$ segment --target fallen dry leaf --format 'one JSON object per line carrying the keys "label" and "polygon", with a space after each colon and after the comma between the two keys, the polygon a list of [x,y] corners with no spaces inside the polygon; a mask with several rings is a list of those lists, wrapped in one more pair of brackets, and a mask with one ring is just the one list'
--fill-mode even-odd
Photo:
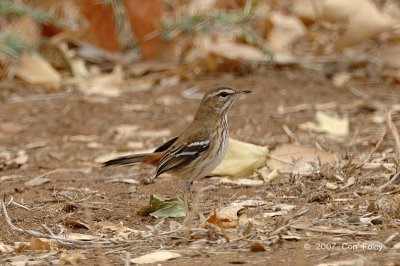
{"label": "fallen dry leaf", "polygon": [[40,238],[32,237],[29,247],[34,250],[50,250],[50,244],[39,239]]}
{"label": "fallen dry leaf", "polygon": [[279,170],[277,169],[271,170],[267,168],[269,167],[264,167],[261,169],[257,170],[257,174],[263,179],[265,183],[268,183],[274,180],[280,176]]}
{"label": "fallen dry leaf", "polygon": [[111,73],[107,74],[101,73],[103,74],[94,74],[86,80],[79,83],[79,89],[87,95],[99,95],[109,97],[118,97],[121,93],[121,89],[124,79],[124,75],[122,67],[118,64]]}
{"label": "fallen dry leaf", "polygon": [[211,175],[226,176],[239,177],[248,176],[253,174],[255,170],[265,165],[266,156],[268,152],[268,148],[240,141],[233,139],[229,139],[229,144],[227,152],[223,160],[217,168],[213,171]]}
{"label": "fallen dry leaf", "polygon": [[326,186],[327,189],[334,190],[338,189],[340,187],[336,184],[331,182],[327,182],[325,186]]}
{"label": "fallen dry leaf", "polygon": [[315,117],[318,123],[318,124],[311,122],[306,122],[299,125],[299,128],[303,130],[309,130],[321,133],[327,133],[333,136],[340,136],[342,137],[348,135],[349,131],[349,120],[347,117],[343,118],[337,118],[326,114],[326,113],[317,110]]}
{"label": "fallen dry leaf", "polygon": [[62,236],[66,239],[75,240],[97,240],[100,238],[97,236],[92,235],[77,233],[67,233]]}
{"label": "fallen dry leaf", "polygon": [[285,211],[276,211],[274,212],[269,212],[263,213],[263,216],[264,218],[268,218],[278,216],[282,216],[287,214],[289,212]]}
{"label": "fallen dry leaf", "polygon": [[292,210],[296,207],[295,205],[285,204],[277,204],[273,206],[272,205],[272,209],[276,211],[283,211],[287,212]]}
{"label": "fallen dry leaf", "polygon": [[40,185],[50,182],[50,179],[45,177],[37,177],[35,178],[25,182],[24,185],[28,187],[40,186]]}
{"label": "fallen dry leaf", "polygon": [[62,82],[62,78],[60,74],[44,59],[38,55],[34,53],[30,53],[28,54],[23,54],[21,58],[18,66],[16,70],[16,75],[27,82],[34,85],[38,85],[45,86],[51,88],[59,88]]}
{"label": "fallen dry leaf", "polygon": [[204,71],[214,71],[218,69],[218,66],[223,60],[233,62],[248,61],[262,61],[266,59],[266,56],[258,49],[252,46],[236,42],[232,37],[223,37],[213,38],[209,36],[202,35],[194,39],[193,44],[193,48],[189,51],[185,57],[185,61],[189,64]]}
{"label": "fallen dry leaf", "polygon": [[335,44],[336,49],[339,50],[373,37],[390,28],[396,22],[390,16],[377,9],[377,6],[368,0],[355,0],[350,2],[345,0],[330,0],[325,2],[322,6],[320,15],[322,19],[330,22],[346,24],[347,26],[346,30],[340,38]]}
{"label": "fallen dry leaf", "polygon": [[[62,222],[63,224],[69,228],[84,228],[89,230],[90,228],[89,224],[85,223],[85,222],[73,219],[64,219]],[[66,210],[69,208],[67,207],[66,209],[64,206],[64,210]],[[68,207],[70,208],[75,208],[72,206]]]}
{"label": "fallen dry leaf", "polygon": [[226,228],[231,228],[236,227],[239,223],[239,219],[238,212],[239,212],[245,208],[242,206],[229,206],[217,210],[213,209],[207,219],[207,222]]}
{"label": "fallen dry leaf", "polygon": [[315,162],[315,158],[319,158],[321,164],[329,163],[334,161],[334,157],[332,153],[326,151],[322,151],[312,147],[310,147],[292,144],[285,144],[272,151],[269,155],[270,157],[267,161],[267,166],[271,169],[278,169],[282,173],[291,173],[310,174],[313,168],[311,163]]}
{"label": "fallen dry leaf", "polygon": [[79,252],[68,253],[64,252],[60,254],[60,264],[64,265],[65,264],[80,265],[78,264],[87,258],[81,253]]}
{"label": "fallen dry leaf", "polygon": [[244,178],[233,180],[232,180],[228,178],[222,178],[219,183],[222,184],[234,185],[239,186],[260,186],[264,184],[264,181],[260,180],[256,180],[252,179]]}
{"label": "fallen dry leaf", "polygon": [[349,72],[345,71],[340,71],[336,73],[335,73],[332,78],[332,82],[333,84],[336,88],[340,88],[345,87],[346,84],[351,80],[352,76]]}
{"label": "fallen dry leaf", "polygon": [[250,251],[255,252],[261,252],[266,251],[266,250],[263,244],[259,241],[253,241],[250,246]]}
{"label": "fallen dry leaf", "polygon": [[355,184],[355,180],[354,176],[352,176],[348,178],[346,184],[341,187],[341,189],[344,189],[349,187]]}
{"label": "fallen dry leaf", "polygon": [[2,242],[0,242],[0,253],[10,253],[14,251],[14,247],[9,245],[7,245]]}
{"label": "fallen dry leaf", "polygon": [[321,6],[323,2],[317,1],[312,2],[308,0],[296,0],[294,1],[293,2],[293,6],[292,10],[306,25],[311,24],[317,20],[321,7]]}
{"label": "fallen dry leaf", "polygon": [[155,263],[169,260],[177,258],[182,257],[182,255],[178,253],[165,250],[159,250],[161,251],[157,251],[141,256],[135,258],[130,260],[131,263],[143,264],[150,263]]}
{"label": "fallen dry leaf", "polygon": [[93,228],[103,231],[106,230],[110,230],[116,233],[115,237],[113,237],[113,240],[124,240],[128,239],[131,235],[140,236],[144,235],[144,231],[137,230],[124,226],[121,224],[115,224],[107,221],[104,221],[100,222],[96,222],[93,224]]}
{"label": "fallen dry leaf", "polygon": [[306,27],[298,17],[293,15],[287,14],[280,12],[272,12],[269,16],[273,25],[272,29],[267,39],[267,42],[271,48],[275,51],[282,52],[290,52],[292,49],[292,45],[294,41],[305,35],[306,31]]}
{"label": "fallen dry leaf", "polygon": [[25,126],[17,123],[11,122],[5,122],[0,124],[0,130],[5,133],[11,134],[15,134],[26,130],[28,128]]}

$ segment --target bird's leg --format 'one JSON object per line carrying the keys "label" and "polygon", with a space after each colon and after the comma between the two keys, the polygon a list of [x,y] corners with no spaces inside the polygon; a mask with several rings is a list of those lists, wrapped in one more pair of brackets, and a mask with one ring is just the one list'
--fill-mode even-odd
{"label": "bird's leg", "polygon": [[193,183],[193,180],[187,180],[189,181],[185,181],[183,190],[184,194],[184,200],[186,215],[186,217],[183,224],[187,226],[190,223],[191,219],[191,215],[189,203],[189,195],[193,200],[193,196],[191,191],[191,187]]}
{"label": "bird's leg", "polygon": [[[192,186],[193,184],[193,180],[190,180],[185,182],[184,189],[185,205],[186,211],[186,218],[184,222],[186,226],[193,221],[193,214],[198,215],[200,220],[200,222],[202,222],[206,220],[202,213],[199,211],[198,204],[200,202],[201,196],[201,194],[200,196],[201,191],[195,191],[193,196]],[[191,213],[189,206],[189,196],[192,201],[192,204],[193,210]]]}

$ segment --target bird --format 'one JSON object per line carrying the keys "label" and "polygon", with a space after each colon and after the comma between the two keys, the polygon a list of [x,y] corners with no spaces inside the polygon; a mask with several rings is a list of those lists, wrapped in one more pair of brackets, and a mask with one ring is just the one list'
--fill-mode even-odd
{"label": "bird", "polygon": [[192,122],[186,128],[180,135],[168,141],[150,153],[143,153],[124,156],[107,161],[103,163],[102,167],[129,165],[140,163],[156,166],[156,172],[152,180],[154,180],[163,173],[168,172],[185,180],[185,185],[184,194],[188,191],[194,180],[207,176],[218,166],[225,156],[228,147],[229,139],[229,133],[227,117],[228,112],[238,95],[250,93],[250,90],[240,89],[236,89],[226,86],[220,86],[205,93]]}

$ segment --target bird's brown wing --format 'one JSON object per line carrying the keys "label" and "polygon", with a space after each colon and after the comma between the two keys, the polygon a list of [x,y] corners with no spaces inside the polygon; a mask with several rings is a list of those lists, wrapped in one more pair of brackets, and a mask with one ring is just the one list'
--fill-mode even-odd
{"label": "bird's brown wing", "polygon": [[178,138],[179,137],[176,137],[168,141],[159,147],[155,150],[154,149],[154,153],[159,152],[165,151],[172,145],[173,145]]}
{"label": "bird's brown wing", "polygon": [[162,158],[158,161],[157,168],[156,177],[165,172],[173,168],[185,166],[195,159],[202,153],[208,149],[210,145],[210,140],[197,140],[199,141],[194,141],[187,143],[174,147],[168,152],[166,152]]}

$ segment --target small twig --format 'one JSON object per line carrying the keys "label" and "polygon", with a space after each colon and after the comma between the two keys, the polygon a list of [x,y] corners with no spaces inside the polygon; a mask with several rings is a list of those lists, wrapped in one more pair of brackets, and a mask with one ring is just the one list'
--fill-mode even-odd
{"label": "small twig", "polygon": [[314,232],[332,234],[352,235],[363,236],[376,235],[379,233],[375,232],[369,232],[357,231],[345,229],[334,230],[322,229],[306,227],[299,225],[291,225],[291,227],[297,230],[304,230]]}
{"label": "small twig", "polygon": [[60,99],[65,97],[71,94],[72,92],[72,88],[68,87],[66,91],[64,92],[59,93],[45,94],[33,96],[25,97],[14,97],[6,101],[6,103],[11,104],[18,103],[22,103],[38,101],[49,100]]}
{"label": "small twig", "polygon": [[289,162],[276,157],[269,154],[266,155],[266,156],[271,159],[285,164],[292,165],[292,166],[295,165],[293,162]]}
{"label": "small twig", "polygon": [[394,239],[395,237],[399,235],[399,233],[397,232],[393,234],[386,239],[383,243],[386,245]]}
{"label": "small twig", "polygon": [[391,179],[379,187],[378,189],[381,191],[387,187],[392,184],[399,178],[400,174],[400,169]]}
{"label": "small twig", "polygon": [[14,201],[12,195],[11,198],[8,204],[6,205],[8,206],[12,204],[16,206],[24,209],[29,211],[32,209],[30,208],[25,206]]}
{"label": "small twig", "polygon": [[41,226],[51,235],[55,237],[57,236],[53,233],[53,232],[46,224],[42,224]]}
{"label": "small twig", "polygon": [[354,95],[365,100],[368,105],[374,109],[379,110],[385,110],[385,105],[378,101],[374,99],[370,96],[360,91],[354,87],[349,87],[349,91]]}
{"label": "small twig", "polygon": [[283,125],[283,129],[284,131],[290,138],[295,139],[296,137],[294,133],[289,129],[287,125]]}
{"label": "small twig", "polygon": [[123,265],[127,266],[130,266],[131,255],[130,252],[126,252],[125,260],[125,264]]}
{"label": "small twig", "polygon": [[399,134],[396,127],[393,122],[392,120],[391,113],[390,111],[386,110],[386,119],[387,125],[391,132],[394,138],[396,144],[398,155],[399,157],[400,155],[400,139]]}
{"label": "small twig", "polygon": [[371,159],[373,155],[377,150],[383,141],[385,136],[386,136],[386,128],[383,133],[379,139],[379,140],[375,146],[371,151],[368,157],[362,162],[356,166],[357,169],[361,167],[365,164],[369,162]]}

